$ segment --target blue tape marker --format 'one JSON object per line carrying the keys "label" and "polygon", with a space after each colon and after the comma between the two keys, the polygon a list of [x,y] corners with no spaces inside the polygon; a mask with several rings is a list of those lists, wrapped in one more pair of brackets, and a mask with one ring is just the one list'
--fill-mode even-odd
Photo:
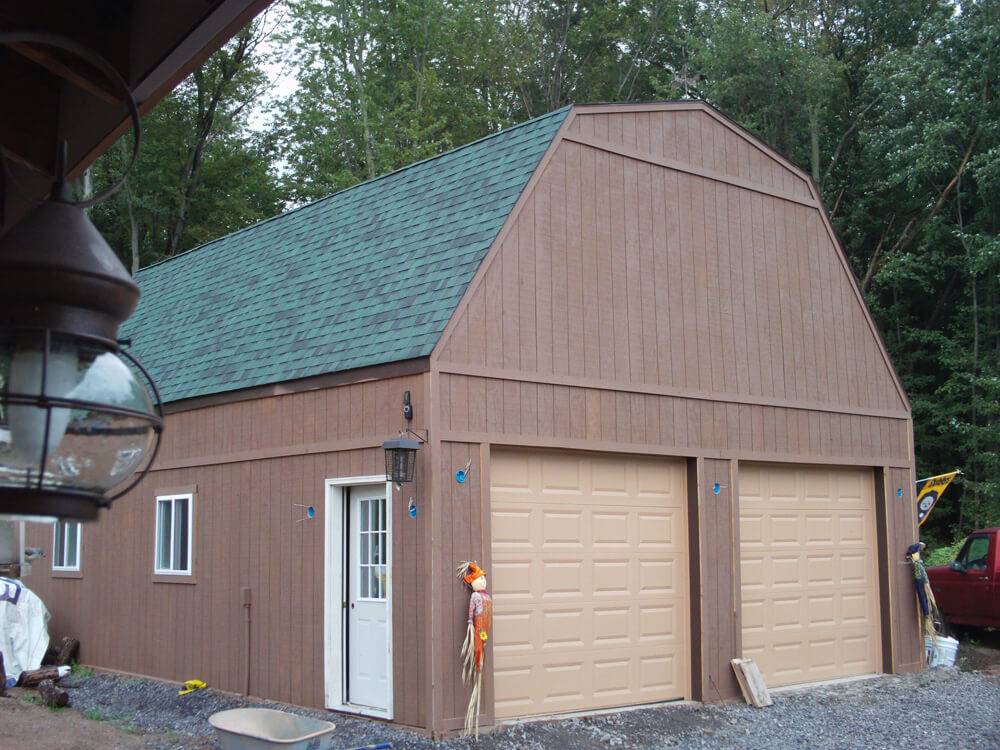
{"label": "blue tape marker", "polygon": [[417,507],[412,496],[409,501],[408,507],[408,511],[411,518],[416,518],[417,514]]}
{"label": "blue tape marker", "polygon": [[466,471],[460,469],[456,474],[456,481],[459,483],[465,483],[467,476]]}
{"label": "blue tape marker", "polygon": [[903,492],[901,488],[898,488],[896,492],[898,498],[902,498],[903,496]]}

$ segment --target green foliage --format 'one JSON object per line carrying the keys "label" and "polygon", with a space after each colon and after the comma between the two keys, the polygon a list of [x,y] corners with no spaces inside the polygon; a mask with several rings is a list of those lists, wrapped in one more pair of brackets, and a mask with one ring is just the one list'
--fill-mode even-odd
{"label": "green foliage", "polygon": [[79,664],[75,659],[72,660],[70,665],[72,674],[79,678],[87,678],[94,675],[94,670],[91,666]]}
{"label": "green foliage", "polygon": [[932,547],[928,547],[923,556],[923,559],[926,567],[931,567],[947,565],[956,557],[965,539],[962,539],[952,544],[940,545]]}
{"label": "green foliage", "polygon": [[[247,109],[261,94],[267,82],[259,47],[263,34],[263,20],[241,31],[230,43],[210,58],[143,120],[142,145],[139,161],[123,187],[114,197],[92,209],[92,219],[126,265],[134,270],[278,213],[285,203],[275,175],[274,139],[248,130]],[[94,163],[89,173],[96,193],[118,180],[125,168],[133,146],[128,136]]]}
{"label": "green foliage", "polygon": [[99,710],[101,709],[88,709],[80,712],[86,718],[93,721],[108,721],[112,718]]}

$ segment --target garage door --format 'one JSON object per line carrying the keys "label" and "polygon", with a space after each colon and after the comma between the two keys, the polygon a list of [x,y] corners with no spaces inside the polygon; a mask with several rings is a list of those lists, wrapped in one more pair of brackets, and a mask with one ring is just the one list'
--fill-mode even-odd
{"label": "garage door", "polygon": [[873,474],[868,470],[741,465],[739,476],[743,656],[755,659],[769,687],[880,672],[881,658]]}
{"label": "garage door", "polygon": [[494,609],[495,709],[498,718],[548,714],[685,698],[689,681],[687,537],[684,466],[682,462],[601,455],[527,451],[494,451],[491,457],[492,552]]}

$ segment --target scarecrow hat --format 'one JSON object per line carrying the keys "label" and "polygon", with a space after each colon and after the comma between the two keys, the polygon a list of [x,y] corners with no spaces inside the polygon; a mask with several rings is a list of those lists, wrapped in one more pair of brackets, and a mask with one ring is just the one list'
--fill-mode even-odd
{"label": "scarecrow hat", "polygon": [[468,563],[468,567],[469,573],[463,576],[463,580],[468,584],[471,585],[474,580],[487,574],[480,568],[476,562],[474,561]]}

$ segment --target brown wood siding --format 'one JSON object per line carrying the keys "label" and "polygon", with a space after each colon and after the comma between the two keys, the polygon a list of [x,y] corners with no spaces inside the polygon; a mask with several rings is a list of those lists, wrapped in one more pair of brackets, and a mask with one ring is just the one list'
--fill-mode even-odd
{"label": "brown wood siding", "polygon": [[751,138],[722,124],[720,116],[700,108],[682,109],[683,105],[675,105],[670,110],[637,112],[630,114],[578,113],[568,128],[569,133],[595,137],[613,144],[636,149],[662,158],[680,161],[736,178],[753,179],[770,188],[807,198],[812,198],[809,183],[775,158]]}
{"label": "brown wood siding", "polygon": [[875,417],[677,397],[656,394],[469,375],[441,374],[441,438],[445,440],[672,455],[716,455],[728,458],[850,465],[907,465],[906,441],[909,424],[905,419]]}
{"label": "brown wood siding", "polygon": [[[51,636],[70,634],[80,638],[83,663],[177,681],[197,677],[222,690],[243,692],[246,631],[240,593],[243,586],[253,589],[250,694],[321,709],[324,703],[324,587],[325,479],[384,473],[383,440],[394,436],[402,421],[402,391],[411,390],[416,414],[415,425],[423,427],[427,420],[426,376],[421,375],[215,406],[168,416],[161,460],[139,488],[103,513],[99,522],[84,525],[81,579],[51,578],[51,526],[29,525],[29,542],[47,550],[26,581],[52,611]],[[393,637],[395,721],[416,726],[429,726],[428,669],[429,602],[424,594],[429,573],[424,534],[433,517],[424,490],[431,465],[427,449],[418,454],[415,482],[393,496]],[[194,585],[152,582],[156,491],[193,485],[197,486],[194,509]],[[314,506],[316,518],[298,522],[306,513],[294,503]],[[413,494],[420,512],[411,520],[406,505]]]}
{"label": "brown wood siding", "polygon": [[[698,478],[694,490],[698,513],[699,547],[697,555],[692,550],[692,564],[700,567],[700,591],[692,591],[692,607],[700,603],[700,673],[694,683],[700,687],[699,699],[708,703],[740,696],[740,689],[730,663],[731,659],[742,656],[739,564],[738,499],[736,463],[726,460],[704,459],[697,461]],[[713,491],[716,483],[720,485],[718,495]]]}
{"label": "brown wood siding", "polygon": [[901,672],[919,671],[924,667],[925,653],[918,612],[918,606],[914,589],[912,567],[903,563],[906,548],[919,539],[917,524],[914,492],[915,488],[915,476],[911,469],[893,468],[887,470],[886,495],[889,584],[889,595],[892,614],[892,662],[894,671]]}
{"label": "brown wood siding", "polygon": [[874,411],[906,418],[907,410],[849,277],[829,236],[819,209],[571,142],[562,142],[496,254],[472,286],[435,358],[441,370],[464,365],[557,378],[583,378],[623,392],[638,384],[716,398],[863,413]]}
{"label": "brown wood siding", "polygon": [[[436,540],[434,546],[435,563],[439,578],[436,600],[431,605],[441,616],[436,632],[439,637],[435,666],[437,698],[440,702],[440,718],[436,730],[447,732],[462,728],[471,688],[462,684],[459,652],[465,636],[469,601],[471,590],[455,573],[460,560],[477,560],[489,576],[491,572],[489,518],[484,499],[489,478],[484,470],[483,456],[488,457],[488,446],[466,443],[442,442],[436,464],[441,483],[435,509]],[[493,659],[489,643],[484,674],[481,725],[493,724]],[[456,482],[456,472],[464,469],[471,458],[467,482]]]}

